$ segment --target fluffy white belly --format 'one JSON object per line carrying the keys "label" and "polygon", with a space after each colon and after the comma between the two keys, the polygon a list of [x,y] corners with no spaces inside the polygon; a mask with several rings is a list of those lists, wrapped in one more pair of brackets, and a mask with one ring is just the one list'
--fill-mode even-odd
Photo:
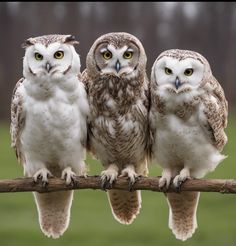
{"label": "fluffy white belly", "polygon": [[165,120],[157,122],[157,129],[155,139],[154,154],[159,163],[163,168],[170,167],[181,169],[185,166],[190,168],[193,177],[199,177],[204,175],[208,171],[212,171],[224,157],[218,151],[211,143],[204,133],[202,129],[195,116],[193,116],[186,122],[185,122],[174,115],[168,115]]}
{"label": "fluffy white belly", "polygon": [[31,97],[27,97],[24,105],[26,110],[26,122],[21,138],[23,148],[29,159],[33,159],[44,162],[56,162],[60,161],[69,162],[73,162],[69,159],[75,158],[83,159],[83,156],[79,156],[75,153],[83,153],[83,148],[80,141],[86,136],[86,123],[80,112],[78,102],[73,103],[69,103],[64,100],[56,98],[52,98],[47,101],[40,101],[36,100]]}

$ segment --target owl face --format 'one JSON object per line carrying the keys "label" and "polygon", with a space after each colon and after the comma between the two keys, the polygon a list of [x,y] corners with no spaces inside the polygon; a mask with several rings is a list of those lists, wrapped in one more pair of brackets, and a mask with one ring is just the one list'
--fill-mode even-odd
{"label": "owl face", "polygon": [[164,56],[157,60],[154,64],[152,71],[152,76],[157,83],[161,87],[165,87],[177,93],[184,91],[186,91],[186,89],[190,89],[199,87],[202,81],[204,74],[204,65],[199,60],[188,57],[185,59],[179,59],[174,57]]}
{"label": "owl face", "polygon": [[98,45],[95,51],[95,60],[97,68],[100,72],[102,74],[117,76],[117,77],[130,75],[136,71],[139,62],[140,52],[138,47],[134,43],[130,41],[125,45],[117,47],[112,44],[107,43],[109,42],[102,43]]}
{"label": "owl face", "polygon": [[73,46],[69,43],[63,42],[58,41],[60,40],[55,40],[55,42],[51,42],[47,44],[43,42],[36,42],[29,45],[26,49],[24,60],[24,75],[26,78],[28,74],[30,76],[54,78],[59,78],[63,76],[67,73],[73,72],[78,74],[80,70],[80,59]]}

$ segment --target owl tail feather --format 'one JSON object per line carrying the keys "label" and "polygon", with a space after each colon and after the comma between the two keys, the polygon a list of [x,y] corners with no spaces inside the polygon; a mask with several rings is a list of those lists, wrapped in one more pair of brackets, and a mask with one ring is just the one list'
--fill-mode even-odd
{"label": "owl tail feather", "polygon": [[168,193],[166,194],[168,203],[169,205],[169,227],[172,231],[176,237],[178,239],[184,241],[191,237],[195,231],[197,227],[197,220],[196,215],[200,192],[181,192],[180,194],[176,193]]}
{"label": "owl tail feather", "polygon": [[108,193],[109,202],[112,210],[113,215],[116,220],[122,224],[126,224],[127,225],[131,224],[138,214],[139,214],[141,206],[141,192],[139,191],[133,191],[133,192],[117,190],[110,190],[106,193]]}
{"label": "owl tail feather", "polygon": [[58,238],[65,232],[68,227],[70,219],[70,211],[72,203],[73,195],[73,191],[60,191],[56,192],[41,194],[34,191],[34,196],[37,207],[39,217],[39,221],[40,225],[42,231],[46,236],[54,238]]}

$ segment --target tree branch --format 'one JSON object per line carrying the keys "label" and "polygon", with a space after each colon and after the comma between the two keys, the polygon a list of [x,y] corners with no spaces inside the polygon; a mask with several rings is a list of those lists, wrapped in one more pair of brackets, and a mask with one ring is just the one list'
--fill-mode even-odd
{"label": "tree branch", "polygon": [[[101,189],[101,183],[100,176],[89,176],[85,178],[77,176],[75,181],[73,185],[67,186],[64,180],[57,178],[50,178],[48,184],[44,188],[41,181],[36,184],[32,178],[20,178],[8,180],[0,180],[0,193],[9,192],[23,192],[36,191],[42,193],[48,192],[68,190],[77,189]],[[194,191],[209,192],[232,193],[236,194],[236,180],[212,179],[207,180],[201,179],[194,179],[188,180],[181,186],[181,191]],[[133,190],[147,190],[159,192],[163,192],[159,189],[158,185],[160,177],[142,177],[133,185]],[[128,190],[129,184],[128,180],[124,177],[119,177],[113,186],[113,189]],[[176,192],[176,189],[171,185],[167,192]]]}

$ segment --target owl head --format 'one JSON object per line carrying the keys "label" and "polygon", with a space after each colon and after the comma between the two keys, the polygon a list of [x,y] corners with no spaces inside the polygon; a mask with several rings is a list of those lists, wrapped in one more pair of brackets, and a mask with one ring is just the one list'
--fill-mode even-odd
{"label": "owl head", "polygon": [[72,35],[46,35],[27,39],[22,46],[26,49],[23,64],[23,71],[24,77],[45,78],[53,79],[54,78],[60,78],[68,74],[78,74],[80,71],[80,59],[78,54],[77,54],[73,45],[78,43]]}
{"label": "owl head", "polygon": [[205,81],[207,81],[207,77],[212,76],[210,66],[206,59],[197,52],[186,50],[173,49],[165,51],[159,55],[154,64],[152,68],[151,81],[157,84],[157,86],[165,88],[169,91],[175,93],[181,93],[190,91],[192,89],[202,86]]}
{"label": "owl head", "polygon": [[147,58],[143,47],[141,43],[137,38],[132,35],[128,33],[120,32],[114,32],[103,35],[96,40],[92,46],[87,56],[86,64],[89,71],[93,71],[93,74],[107,76],[111,76],[131,78],[135,77],[141,71],[145,71],[146,63]]}

